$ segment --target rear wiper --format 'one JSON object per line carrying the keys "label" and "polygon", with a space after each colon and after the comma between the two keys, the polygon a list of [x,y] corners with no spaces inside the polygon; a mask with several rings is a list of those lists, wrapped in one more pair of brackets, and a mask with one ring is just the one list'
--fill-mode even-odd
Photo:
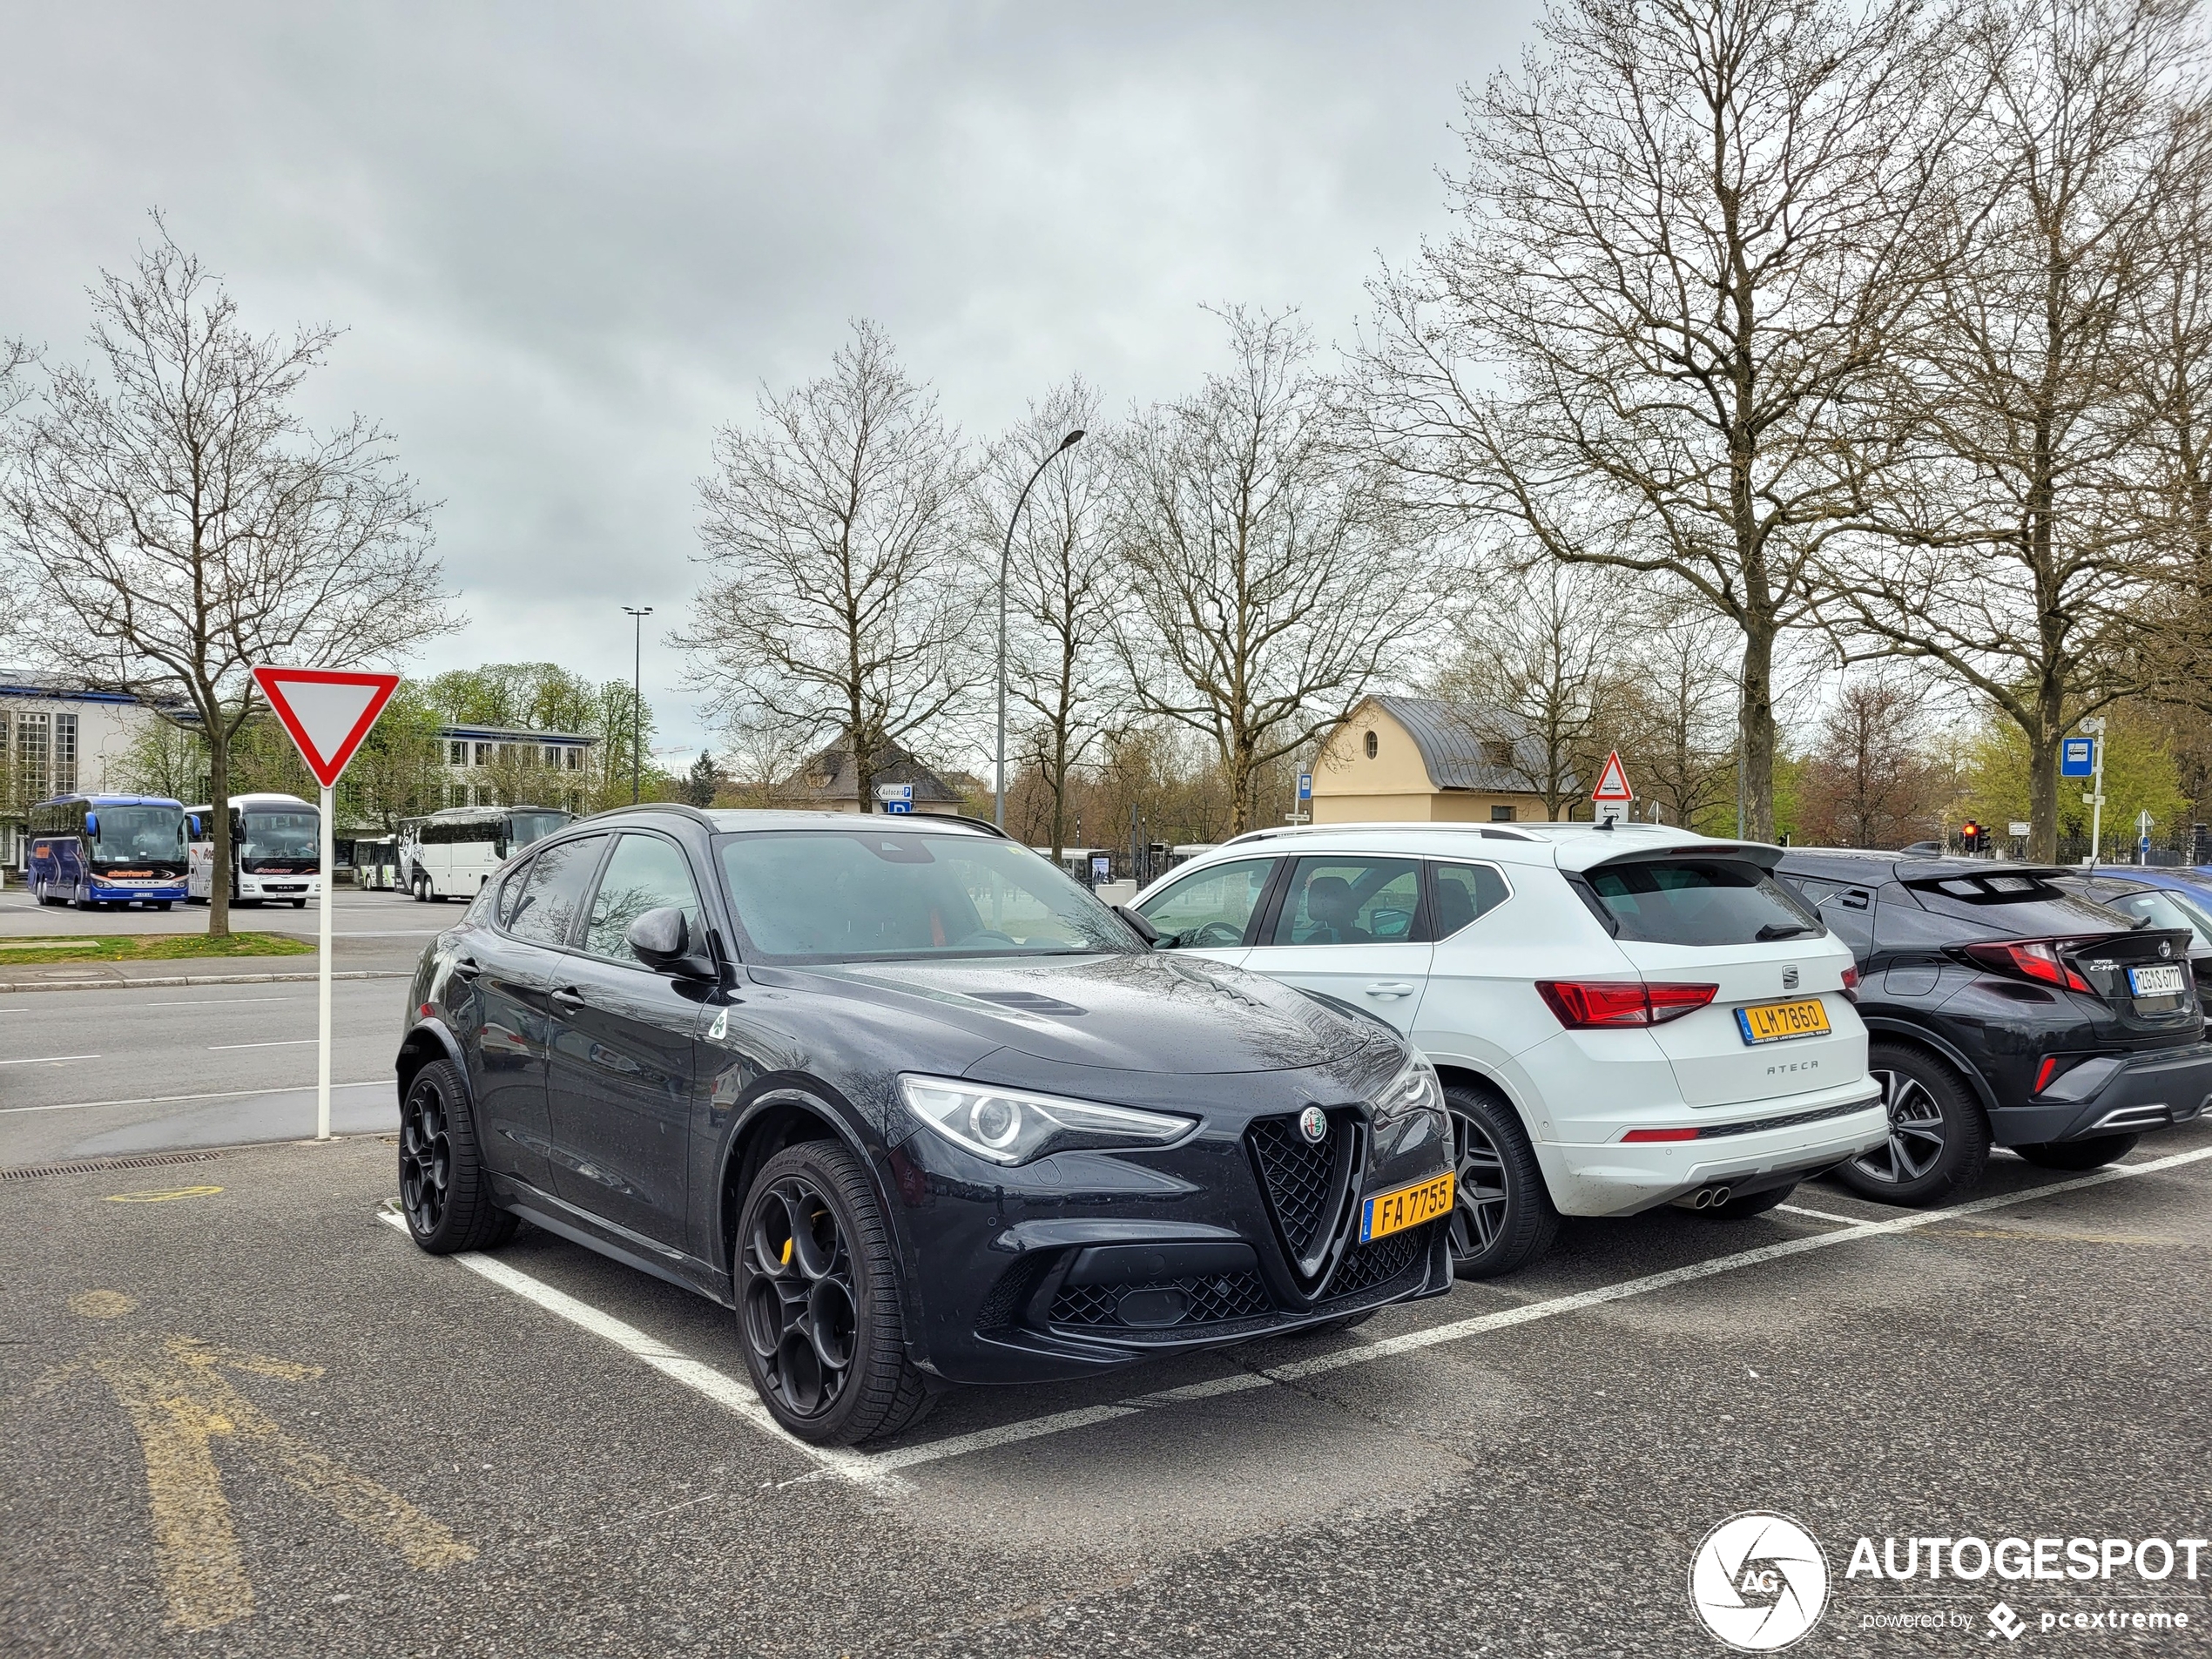
{"label": "rear wiper", "polygon": [[1755,936],[1757,942],[1766,942],[1804,934],[1817,931],[1812,925],[1803,923],[1791,924],[1768,924],[1758,929]]}

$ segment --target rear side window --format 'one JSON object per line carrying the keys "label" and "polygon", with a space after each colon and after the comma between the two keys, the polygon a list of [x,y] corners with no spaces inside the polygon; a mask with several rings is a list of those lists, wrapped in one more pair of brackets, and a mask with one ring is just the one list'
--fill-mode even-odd
{"label": "rear side window", "polygon": [[551,946],[567,944],[607,838],[594,835],[547,847],[530,862],[520,893],[506,921],[507,930],[518,939]]}
{"label": "rear side window", "polygon": [[1600,914],[1620,940],[1691,946],[1729,946],[1814,935],[1825,931],[1816,914],[1763,869],[1746,862],[1716,860],[1686,860],[1610,864],[1588,871],[1583,879]]}
{"label": "rear side window", "polygon": [[1447,938],[1504,901],[1509,892],[1501,872],[1488,865],[1438,864],[1433,867],[1436,907],[1436,934],[1439,939]]}

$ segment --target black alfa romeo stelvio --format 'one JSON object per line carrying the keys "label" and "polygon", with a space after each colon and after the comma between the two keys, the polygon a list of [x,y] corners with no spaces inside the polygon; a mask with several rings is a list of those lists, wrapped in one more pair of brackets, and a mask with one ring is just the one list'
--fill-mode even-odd
{"label": "black alfa romeo stelvio", "polygon": [[900,1432],[948,1383],[1013,1383],[1080,1378],[1144,1358],[1358,1322],[1385,1305],[1447,1291],[1451,1136],[1435,1072],[1372,1015],[1214,962],[1150,952],[1145,929],[990,826],[954,819],[658,807],[628,808],[569,826],[503,866],[417,967],[398,1058],[402,1207],[416,1243],[435,1253],[495,1248],[524,1220],[732,1307],[752,1381],[779,1422],[809,1441],[851,1444]]}

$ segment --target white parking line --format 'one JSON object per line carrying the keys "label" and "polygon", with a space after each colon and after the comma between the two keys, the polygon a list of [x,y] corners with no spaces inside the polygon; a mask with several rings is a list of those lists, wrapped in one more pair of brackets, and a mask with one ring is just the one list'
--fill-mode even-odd
{"label": "white parking line", "polygon": [[1782,1204],[1773,1206],[1777,1211],[1801,1216],[1849,1225],[1855,1225],[1867,1218],[1846,1217],[1787,1204]]}
{"label": "white parking line", "polygon": [[[823,1468],[859,1482],[894,1480],[897,1471],[1126,1418],[1177,1404],[1279,1386],[1651,1292],[1859,1239],[1894,1236],[1940,1223],[2212,1159],[2211,1146],[1984,1199],[1878,1220],[1851,1222],[1837,1231],[1800,1237],[1615,1284],[1503,1309],[1270,1367],[1244,1371],[1204,1381],[873,1453],[813,1447],[789,1435],[775,1422],[750,1386],[688,1356],[556,1289],[482,1254],[462,1253],[449,1259],[611,1341],[816,1460]],[[380,1211],[381,1218],[404,1231],[404,1219],[389,1208]]]}
{"label": "white parking line", "polygon": [[94,1060],[104,1057],[98,1055],[71,1055],[34,1057],[16,1059],[0,1060],[0,1066],[58,1063]]}
{"label": "white parking line", "polygon": [[299,1039],[295,1040],[280,1040],[208,1046],[207,1051],[212,1052],[266,1048],[282,1046],[301,1046],[315,1044],[320,1039]]}
{"label": "white parking line", "polygon": [[[316,1085],[307,1084],[153,1097],[145,1097],[0,1108],[0,1114],[6,1114],[177,1103],[276,1096],[312,1091]],[[334,1090],[373,1088],[390,1089],[395,1086],[393,1078],[361,1082],[333,1082]]]}
{"label": "white parking line", "polygon": [[[775,1421],[747,1380],[735,1379],[556,1288],[483,1254],[464,1251],[449,1258],[494,1284],[620,1347],[670,1378],[702,1394],[808,1457],[823,1469],[857,1481],[881,1485],[890,1479],[888,1469],[876,1458],[840,1448],[813,1446],[791,1435]],[[408,1222],[393,1208],[378,1212],[386,1222],[405,1233]]]}

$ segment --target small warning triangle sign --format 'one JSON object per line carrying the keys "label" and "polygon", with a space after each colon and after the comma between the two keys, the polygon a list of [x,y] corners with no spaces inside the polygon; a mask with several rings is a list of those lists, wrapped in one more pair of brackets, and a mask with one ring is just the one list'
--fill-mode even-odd
{"label": "small warning triangle sign", "polygon": [[266,666],[253,668],[254,678],[320,786],[333,787],[396,688],[400,678],[398,674]]}
{"label": "small warning triangle sign", "polygon": [[1624,802],[1634,800],[1635,797],[1629,785],[1618,752],[1610,752],[1591,799],[1599,802],[1616,801]]}

